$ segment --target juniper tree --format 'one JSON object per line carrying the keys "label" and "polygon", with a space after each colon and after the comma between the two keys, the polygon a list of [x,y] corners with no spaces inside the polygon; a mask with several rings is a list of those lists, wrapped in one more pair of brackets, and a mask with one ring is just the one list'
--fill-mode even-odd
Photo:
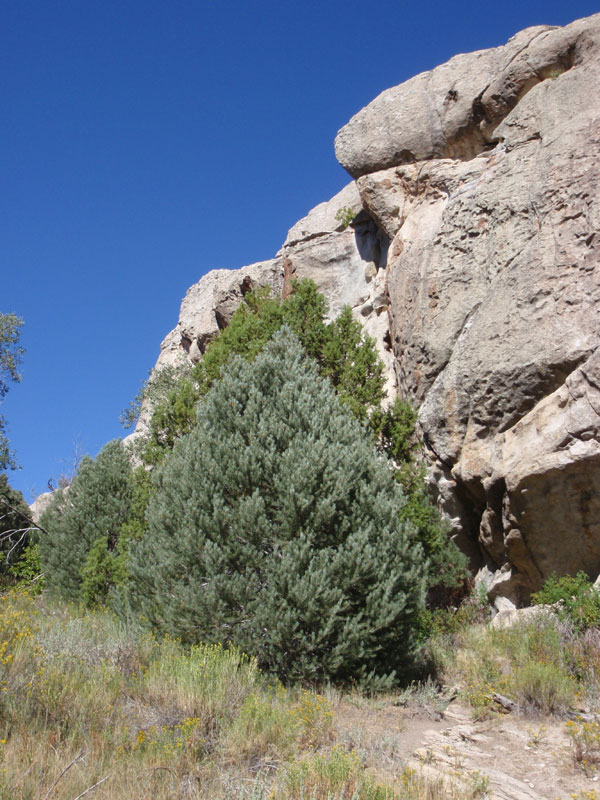
{"label": "juniper tree", "polygon": [[129,519],[132,490],[130,476],[131,469],[126,451],[120,440],[107,443],[95,460],[86,455],[82,460],[78,472],[68,489],[56,491],[53,500],[39,521],[48,534],[40,534],[39,541],[41,561],[48,587],[68,600],[84,600],[102,599],[116,578],[111,572],[119,566],[116,560],[121,526]]}
{"label": "juniper tree", "polygon": [[147,530],[144,538],[130,545],[128,600],[130,608],[151,625],[188,641],[230,642],[257,656],[262,666],[286,679],[370,682],[404,668],[412,655],[418,614],[422,606],[426,565],[411,527],[399,519],[404,497],[383,457],[378,454],[367,431],[338,400],[329,382],[319,377],[316,364],[305,356],[299,343],[288,328],[281,329],[252,363],[235,357],[199,405],[197,426],[177,443],[161,468],[156,469],[154,490],[147,512]]}
{"label": "juniper tree", "polygon": [[[373,340],[367,336],[349,308],[343,309],[337,320],[326,323],[327,302],[312,280],[293,281],[293,293],[284,300],[271,297],[267,288],[248,293],[226,328],[210,342],[201,360],[155,406],[150,425],[150,435],[143,456],[148,464],[158,463],[173,446],[174,442],[194,426],[196,405],[219,377],[221,369],[235,354],[249,361],[253,360],[282,325],[288,325],[298,337],[306,353],[316,360],[321,374],[328,376],[341,400],[348,404],[358,418],[366,420],[373,409],[379,405],[383,397],[383,366],[378,357]],[[147,396],[152,400],[153,390],[149,383]]]}

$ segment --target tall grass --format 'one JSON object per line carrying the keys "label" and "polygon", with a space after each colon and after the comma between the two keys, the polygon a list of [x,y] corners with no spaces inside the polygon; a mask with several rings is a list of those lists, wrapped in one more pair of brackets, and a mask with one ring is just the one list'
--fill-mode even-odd
{"label": "tall grass", "polygon": [[199,798],[219,778],[209,757],[219,748],[221,734],[230,728],[249,694],[263,690],[264,681],[253,661],[237,651],[213,646],[199,646],[187,652],[174,640],[159,641],[134,629],[125,628],[108,614],[70,611],[35,600],[19,590],[0,598],[0,797],[27,800],[74,798],[100,781],[96,795],[105,798],[153,796],[157,800],[183,795]]}
{"label": "tall grass", "polygon": [[452,800],[480,795],[465,794],[464,786],[408,772],[386,784],[377,781],[359,756],[335,744],[335,723],[331,701],[309,689],[283,687],[262,676],[254,660],[235,649],[203,644],[186,650],[175,639],[158,639],[118,620],[106,612],[67,608],[17,590],[0,596],[0,798],[8,800],[139,800],[210,799],[221,800]]}
{"label": "tall grass", "polygon": [[451,636],[439,637],[432,645],[440,672],[444,674],[446,680],[462,685],[465,698],[473,705],[477,713],[483,714],[493,706],[493,692],[506,695],[518,705],[521,711],[560,715],[581,704],[597,707],[600,694],[600,634],[597,630],[579,631],[567,621],[547,616],[523,622],[507,629],[495,629],[487,625],[470,625]]}

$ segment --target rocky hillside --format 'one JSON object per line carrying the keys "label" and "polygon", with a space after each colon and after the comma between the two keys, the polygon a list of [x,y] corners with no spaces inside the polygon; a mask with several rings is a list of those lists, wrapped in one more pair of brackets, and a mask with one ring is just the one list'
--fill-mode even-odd
{"label": "rocky hillside", "polygon": [[292,227],[274,259],[234,270],[213,270],[187,292],[176,328],[164,339],[157,367],[181,359],[199,360],[208,341],[227,323],[247,290],[267,284],[285,295],[294,277],[311,277],[329,300],[332,316],[347,303],[376,342],[387,367],[389,395],[398,392],[417,405],[430,478],[458,542],[469,555],[497,608],[523,604],[549,574],[586,570],[594,580],[600,571],[600,269],[599,265],[600,187],[600,18],[600,13],[562,28],[542,26],[521,31],[502,47],[456,56],[447,63],[382,93],[343,127],[336,138],[336,156],[355,180]]}

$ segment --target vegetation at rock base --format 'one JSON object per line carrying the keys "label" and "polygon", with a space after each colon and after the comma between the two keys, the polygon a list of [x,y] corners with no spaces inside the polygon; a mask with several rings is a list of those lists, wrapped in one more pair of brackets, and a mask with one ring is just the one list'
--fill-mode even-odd
{"label": "vegetation at rock base", "polygon": [[156,464],[168,456],[177,440],[192,429],[196,421],[197,404],[219,378],[223,366],[236,354],[252,362],[283,324],[288,325],[298,337],[305,351],[316,363],[320,374],[329,380],[340,402],[371,430],[376,445],[396,467],[395,475],[407,498],[401,512],[402,519],[413,524],[430,565],[430,596],[443,599],[466,580],[466,559],[452,542],[424,483],[424,469],[418,459],[418,440],[415,433],[416,411],[399,397],[387,410],[380,409],[384,393],[383,365],[377,354],[373,340],[367,337],[347,306],[333,322],[326,322],[327,302],[311,280],[294,281],[292,294],[284,300],[271,297],[267,288],[249,292],[227,326],[207,347],[202,360],[183,375],[175,387],[165,395],[165,387],[173,382],[172,367],[150,379],[147,389],[138,396],[137,412],[131,411],[131,420],[145,403],[153,409],[149,435],[143,446],[143,457],[148,464]]}
{"label": "vegetation at rock base", "polygon": [[546,580],[542,589],[532,595],[531,600],[533,605],[545,604],[554,606],[555,613],[562,619],[568,619],[579,631],[600,626],[600,592],[595,590],[586,573],[579,571],[576,576],[566,575],[560,578],[555,573]]}
{"label": "vegetation at rock base", "polygon": [[284,327],[251,363],[239,358],[232,360],[199,406],[197,426],[177,444],[158,476],[147,512],[148,527],[145,536],[131,545],[128,587],[129,605],[156,628],[190,641],[230,642],[257,656],[262,666],[288,680],[372,682],[392,677],[410,661],[422,602],[426,566],[411,529],[399,516],[405,499],[389,468],[374,449],[368,433],[338,401],[328,381],[318,376],[316,366],[305,356],[295,336]]}
{"label": "vegetation at rock base", "polygon": [[[161,455],[151,474],[142,467],[132,471],[124,448],[117,441],[107,445],[95,461],[85,458],[70,489],[57,493],[41,524],[51,534],[40,538],[39,551],[49,590],[68,600],[82,601],[89,606],[105,602],[121,613],[143,614],[151,623],[186,640],[230,641],[261,655],[261,665],[288,679],[331,679],[375,682],[406,667],[427,622],[418,598],[425,579],[431,600],[440,586],[450,592],[465,573],[464,560],[449,538],[425,488],[423,470],[416,459],[415,410],[399,400],[382,412],[383,368],[373,346],[347,308],[331,324],[325,321],[326,303],[312,282],[303,281],[286,301],[274,300],[264,291],[250,294],[229,325],[208,347],[204,357],[166,396],[163,376],[150,383],[155,398],[164,398],[154,412],[149,447]],[[305,351],[295,344],[287,364],[280,351],[277,376],[273,370],[273,344],[284,323],[298,332]],[[205,456],[200,431],[222,437],[218,463]],[[422,568],[415,569],[415,545],[422,547]],[[337,464],[337,473],[322,481],[327,464]],[[385,624],[376,621],[375,598],[382,597],[378,613]],[[250,398],[243,382],[255,387]],[[293,389],[294,368],[300,383]],[[372,464],[363,476],[361,464]]]}

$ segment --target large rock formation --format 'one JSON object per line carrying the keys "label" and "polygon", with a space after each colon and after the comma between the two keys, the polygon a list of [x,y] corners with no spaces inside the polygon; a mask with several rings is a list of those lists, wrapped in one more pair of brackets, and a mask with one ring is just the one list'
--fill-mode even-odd
{"label": "large rock formation", "polygon": [[[329,299],[333,314],[347,302],[377,341],[389,370],[389,385],[417,404],[431,479],[457,537],[498,605],[522,604],[553,570],[562,573],[585,569],[594,579],[600,572],[600,272],[598,262],[600,227],[600,13],[562,28],[538,27],[520,32],[503,47],[454,57],[446,64],[384,92],[343,127],[336,140],[337,158],[356,180],[293,227],[275,260],[238,271],[211,273],[188,292],[177,329],[163,343],[162,362],[184,352],[199,358],[206,340],[225,324],[247,287],[265,282],[286,293],[292,276],[313,278]],[[340,208],[359,212],[350,228],[339,222]]]}

